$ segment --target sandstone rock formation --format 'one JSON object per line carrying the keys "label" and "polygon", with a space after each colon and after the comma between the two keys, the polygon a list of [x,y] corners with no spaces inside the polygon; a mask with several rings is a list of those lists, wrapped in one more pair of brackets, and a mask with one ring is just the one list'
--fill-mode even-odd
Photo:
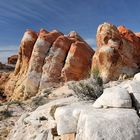
{"label": "sandstone rock formation", "polygon": [[49,32],[43,29],[42,28],[38,34],[33,31],[29,30],[25,33],[21,42],[19,54],[14,74],[10,75],[10,79],[7,85],[5,90],[6,94],[9,98],[9,100],[25,99],[35,95],[39,92],[41,92],[48,88],[52,87],[56,87],[60,84],[72,80],[80,80],[88,77],[91,68],[91,64],[92,58],[94,51],[77,33],[73,31],[66,35],[56,30]]}
{"label": "sandstone rock formation", "polygon": [[57,31],[53,31],[49,33],[47,31],[43,30],[41,30],[39,34],[38,38],[34,46],[33,52],[32,55],[29,66],[29,69],[27,75],[27,80],[25,84],[25,90],[26,94],[30,94],[29,96],[33,96],[31,94],[35,95],[38,91],[39,86],[43,70],[42,69],[43,66],[45,62],[45,59],[51,46],[52,46],[52,43],[62,34]]}
{"label": "sandstone rock formation", "polygon": [[6,83],[7,83],[9,79],[9,74],[11,73],[7,72],[0,72],[0,103],[3,102],[4,102],[6,101],[6,97],[4,93]]}
{"label": "sandstone rock formation", "polygon": [[64,77],[64,80],[67,81],[74,80],[78,80],[82,79],[87,78],[89,73],[90,73],[91,65],[90,66],[91,62],[91,59],[90,59],[93,55],[94,53],[92,49],[86,44],[83,42],[78,41],[72,44],[66,60],[66,62],[63,69],[62,70],[62,77]]}
{"label": "sandstone rock formation", "polygon": [[18,55],[13,55],[9,57],[8,58],[8,64],[16,64],[18,57]]}
{"label": "sandstone rock formation", "polygon": [[72,97],[68,97],[70,98],[65,98],[54,101],[40,107],[31,113],[27,113],[21,116],[21,118],[17,121],[15,126],[9,135],[8,140],[22,140],[24,136],[24,140],[44,140],[44,138],[47,140],[54,140],[57,138],[64,140],[68,139],[71,140],[95,140],[99,139],[110,140],[114,139],[115,140],[121,140],[125,139],[132,140],[137,140],[140,136],[140,119],[134,109],[115,108],[105,109],[97,109],[93,108],[91,103],[85,102],[77,102],[77,100]]}
{"label": "sandstone rock formation", "polygon": [[127,90],[124,88],[118,86],[114,86],[116,87],[106,88],[101,96],[97,99],[93,105],[93,107],[98,108],[107,107],[111,107],[126,108],[130,108],[132,107],[132,103],[131,98]]}
{"label": "sandstone rock formation", "polygon": [[[18,99],[23,98],[24,95],[22,94],[23,92],[24,86],[21,84],[25,81],[28,68],[30,58],[32,53],[33,47],[36,41],[37,37],[37,33],[31,30],[27,30],[24,34],[24,35],[21,41],[20,48],[18,56],[18,58],[15,69],[14,74],[13,72],[10,76],[10,80],[7,83],[5,87],[5,93],[8,99],[9,98],[12,96],[13,101],[14,99]],[[14,93],[16,94],[13,94]]]}
{"label": "sandstone rock formation", "polygon": [[94,69],[98,69],[101,76],[104,82],[107,82],[111,80],[115,80],[118,79],[121,74],[126,74],[127,76],[131,76],[138,71],[138,69],[140,65],[140,38],[134,34],[134,33],[123,26],[117,27],[113,25],[108,23],[103,23],[105,24],[100,25],[97,30],[97,34],[96,36],[98,49],[93,57],[92,67],[92,71],[94,71]]}
{"label": "sandstone rock formation", "polygon": [[[34,111],[33,112],[22,115],[8,136],[8,140],[22,140],[24,137],[24,140],[54,140],[58,139],[65,140],[95,140],[99,139],[110,140],[139,140],[140,134],[140,122],[139,113],[135,107],[140,104],[140,99],[138,95],[140,94],[140,90],[139,86],[140,82],[135,79],[127,80],[120,82],[116,81],[114,85],[113,83],[112,86],[113,87],[104,89],[104,93],[94,103],[90,101],[80,101],[76,98],[72,96],[71,97],[63,98],[51,101],[45,105],[41,106]],[[65,89],[61,91],[61,88],[57,89],[54,94],[60,93],[60,91],[66,94],[71,91],[63,87]],[[108,108],[104,108],[96,109],[93,107],[96,103],[97,101],[99,105],[108,106]],[[136,100],[133,98],[129,98],[132,93]],[[134,76],[137,77],[138,73]]]}
{"label": "sandstone rock formation", "polygon": [[140,81],[140,73],[137,73],[136,75],[135,73],[134,80]]}
{"label": "sandstone rock formation", "polygon": [[128,88],[129,92],[134,95],[133,96],[135,102],[135,106],[139,109],[140,109],[140,89],[139,84],[140,86],[140,81],[138,81],[134,80],[130,82]]}

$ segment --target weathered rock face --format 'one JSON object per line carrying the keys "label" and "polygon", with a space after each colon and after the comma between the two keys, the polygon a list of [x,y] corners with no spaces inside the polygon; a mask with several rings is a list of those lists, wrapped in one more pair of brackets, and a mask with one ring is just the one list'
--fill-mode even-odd
{"label": "weathered rock face", "polygon": [[18,55],[13,55],[9,57],[8,58],[8,64],[16,64],[18,57]]}
{"label": "weathered rock face", "polygon": [[[135,34],[130,30],[129,30],[124,26],[119,26],[118,29],[120,34],[122,38],[126,40],[128,42],[128,46],[130,44],[131,47],[132,45],[132,52],[131,52],[133,59],[134,63],[136,63],[139,67],[140,63],[140,39],[138,35],[137,33],[137,35]],[[124,45],[126,48],[125,44]]]}
{"label": "weathered rock face", "polygon": [[[5,87],[5,93],[7,96],[8,97],[13,100],[16,99],[24,98],[23,97],[23,93],[22,95],[24,88],[24,86],[22,85],[24,82],[25,81],[28,68],[29,64],[29,61],[32,53],[33,47],[36,41],[37,37],[37,33],[31,30],[27,30],[24,34],[24,35],[21,41],[20,48],[18,56],[18,58],[15,69],[14,73],[13,73],[10,75],[10,79],[7,83]],[[13,94],[14,93],[16,94]]]}
{"label": "weathered rock face", "polygon": [[66,60],[66,62],[63,68],[62,73],[62,77],[63,77],[65,81],[76,80],[80,80],[84,78],[87,78],[91,68],[91,59],[94,53],[94,52],[88,45],[83,42],[79,41],[76,41],[76,42],[72,44]]}
{"label": "weathered rock face", "polygon": [[60,32],[55,30],[49,32],[43,29],[41,29],[38,35],[34,32],[30,30],[26,32],[21,42],[21,46],[15,71],[8,83],[8,85],[6,88],[6,93],[10,98],[15,100],[18,99],[25,99],[35,95],[39,92],[41,92],[50,87],[55,87],[64,82],[72,80],[79,80],[87,77],[89,73],[91,66],[92,57],[95,51],[75,32],[71,32],[67,35],[62,35],[64,34]]}
{"label": "weathered rock face", "polygon": [[[140,86],[140,81],[138,81],[139,73],[135,77],[135,78],[123,81],[117,81],[113,81],[110,88],[105,88],[103,94],[95,101],[79,101],[75,96],[71,96],[64,98],[64,96],[59,99],[55,99],[50,97],[51,101],[42,106],[38,107],[37,109],[32,112],[24,114],[20,118],[16,123],[16,124],[11,131],[7,139],[10,140],[54,140],[104,140],[139,140],[140,136],[140,121],[139,112],[140,98],[139,93],[140,95],[140,91],[139,84]],[[71,94],[73,91],[70,90],[65,86],[55,90],[53,94],[60,97],[60,93]],[[100,107],[102,106],[109,108],[103,108],[97,109],[93,107]],[[134,98],[130,97],[133,93]],[[113,83],[117,83],[114,85]]]}
{"label": "weathered rock face", "polygon": [[53,31],[48,33],[47,31],[43,30],[41,30],[38,38],[35,44],[32,55],[29,66],[29,68],[27,76],[27,80],[25,84],[25,92],[27,95],[27,97],[29,93],[30,95],[31,96],[37,93],[39,87],[42,74],[43,71],[42,68],[45,62],[45,59],[48,54],[48,52],[50,48],[51,47],[53,42],[61,35],[61,33],[57,31]]}
{"label": "weathered rock face", "polygon": [[62,69],[65,63],[65,60],[67,56],[67,54],[70,48],[72,42],[68,37],[61,35],[61,36],[57,38],[55,42],[53,44],[50,50],[49,54],[45,59],[45,63],[43,67],[43,71],[40,84],[40,89],[42,89],[48,86],[54,85],[52,84],[54,83],[60,83],[61,80],[62,82],[61,73]]}
{"label": "weathered rock face", "polygon": [[43,139],[51,140],[55,140],[57,136],[61,140],[102,140],[100,139],[109,140],[124,140],[122,139],[129,140],[138,140],[140,136],[140,119],[134,109],[108,108],[110,109],[97,109],[93,108],[91,103],[85,102],[79,102],[75,99],[71,97],[65,98],[53,101],[45,105],[41,106],[34,111],[30,113],[21,116],[21,118],[17,121],[15,126],[9,135],[8,140],[22,140],[24,136],[24,140],[45,140]]}
{"label": "weathered rock face", "polygon": [[140,38],[140,32],[138,32],[134,34],[136,35],[136,36]]}
{"label": "weathered rock face", "polygon": [[132,107],[132,103],[131,98],[127,90],[118,86],[116,86],[114,87],[105,89],[102,95],[97,99],[93,105],[93,107],[97,108],[106,107],[111,107],[126,108],[130,108]]}
{"label": "weathered rock face", "polygon": [[104,82],[108,82],[110,80],[114,80],[118,79],[121,74],[126,74],[129,76],[133,75],[138,70],[140,61],[140,38],[136,36],[133,32],[127,29],[123,26],[118,27],[118,28],[113,25],[108,23],[104,23],[98,27],[97,34],[97,45],[98,47],[96,52],[94,56],[93,55],[92,69],[94,72],[94,69],[98,69],[102,78]]}
{"label": "weathered rock face", "polygon": [[31,30],[27,30],[24,34],[24,35],[21,41],[19,53],[18,59],[15,71],[15,75],[17,75],[19,73],[26,73],[28,68],[29,62],[32,52],[33,48],[37,38],[37,33]]}

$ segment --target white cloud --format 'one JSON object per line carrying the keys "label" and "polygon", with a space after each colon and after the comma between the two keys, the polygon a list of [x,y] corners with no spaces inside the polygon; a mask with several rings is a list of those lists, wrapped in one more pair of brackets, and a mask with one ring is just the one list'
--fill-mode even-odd
{"label": "white cloud", "polygon": [[85,40],[91,47],[96,48],[96,39],[92,38],[86,38]]}

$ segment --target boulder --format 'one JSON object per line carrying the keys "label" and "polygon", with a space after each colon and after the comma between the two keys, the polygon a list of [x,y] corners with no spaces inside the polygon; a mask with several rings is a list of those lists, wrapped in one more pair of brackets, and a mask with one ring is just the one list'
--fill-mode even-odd
{"label": "boulder", "polygon": [[81,113],[78,121],[77,128],[76,140],[139,140],[140,134],[140,119],[137,114],[135,110],[131,109],[114,109],[116,108],[108,109],[94,109],[88,108],[88,109],[81,111]]}
{"label": "boulder", "polygon": [[[128,29],[124,26],[119,26],[118,29],[120,34],[123,40],[124,39],[127,43],[128,41],[128,45],[132,46],[132,52],[131,52],[134,63],[136,63],[139,67],[140,61],[140,56],[139,58],[140,54],[139,52],[140,50],[140,46],[139,48],[140,44],[140,40],[139,36],[134,33],[130,30]],[[126,44],[123,45],[126,47]]]}
{"label": "boulder", "polygon": [[133,79],[139,81],[140,81],[140,73],[136,73],[138,74],[135,74]]}
{"label": "boulder", "polygon": [[89,107],[89,103],[85,104],[86,103],[76,103],[78,104],[73,104],[69,106],[61,107],[57,108],[55,114],[55,116],[54,116],[57,123],[57,131],[58,135],[62,135],[70,133],[76,133],[77,131],[77,126],[79,119],[79,115],[80,117],[81,110],[83,110]]}
{"label": "boulder", "polygon": [[140,38],[140,32],[138,32],[134,34],[136,35],[136,36]]}
{"label": "boulder", "polygon": [[130,94],[131,93],[133,98],[133,102],[135,106],[135,107],[140,109],[140,81],[138,81],[134,80],[130,82],[128,86],[128,90]]}
{"label": "boulder", "polygon": [[86,78],[87,78],[90,72],[91,66],[91,60],[94,53],[94,50],[89,47],[86,43],[80,41],[76,41],[74,44],[73,42],[68,53],[65,64],[62,70],[61,76],[63,77],[64,81],[77,80],[75,81],[80,80]]}
{"label": "boulder", "polygon": [[18,55],[13,55],[9,57],[8,58],[8,64],[16,64],[18,57]]}
{"label": "boulder", "polygon": [[41,77],[42,75],[42,70],[43,72],[42,68],[44,65],[45,59],[47,55],[49,52],[49,50],[53,43],[61,34],[61,33],[55,30],[51,32],[48,33],[47,31],[43,30],[41,30],[39,34],[38,38],[35,44],[31,58],[29,65],[29,69],[27,75],[27,79],[25,85],[25,93],[27,97],[30,97],[36,94],[37,94],[40,84]]}
{"label": "boulder", "polygon": [[[31,113],[27,113],[23,114],[20,118],[16,123],[16,124],[10,133],[8,137],[8,140],[22,140],[24,137],[24,140],[47,140],[53,140],[54,136],[52,135],[54,130],[56,127],[56,123],[54,119],[54,114],[55,110],[59,107],[68,105],[69,104],[77,101],[77,99],[73,97],[68,97],[70,98],[64,98],[57,100],[55,100],[49,103],[42,106],[41,106]],[[55,135],[56,137],[56,134]]]}
{"label": "boulder", "polygon": [[20,48],[18,56],[18,58],[15,70],[15,75],[20,74],[18,73],[22,74],[27,72],[30,58],[32,53],[33,48],[37,38],[37,33],[31,30],[27,30],[24,34],[24,35],[21,41]]}
{"label": "boulder", "polygon": [[24,89],[24,88],[23,84],[26,78],[27,72],[29,65],[30,58],[32,53],[33,47],[36,41],[37,37],[37,33],[31,30],[27,30],[24,34],[24,35],[21,41],[20,48],[18,56],[18,58],[15,69],[14,74],[13,72],[10,76],[9,82],[8,80],[6,87],[5,85],[5,93],[7,96],[8,100],[15,100],[15,99],[17,100],[23,98],[24,94],[23,95]]}
{"label": "boulder", "polygon": [[10,79],[5,90],[8,100],[24,100],[31,97],[36,95],[37,93],[41,93],[50,88],[54,88],[58,87],[68,81],[73,80],[78,80],[83,79],[88,77],[91,66],[91,61],[94,51],[76,32],[70,32],[67,36],[60,32],[56,30],[49,32],[42,28],[38,34],[33,31],[29,30],[25,33],[21,42],[20,49],[16,66],[14,73],[10,75]]}
{"label": "boulder", "polygon": [[24,140],[43,140],[45,139],[50,140],[54,140],[58,138],[74,140],[95,140],[99,139],[110,140],[138,140],[140,136],[140,119],[134,109],[115,108],[103,109],[96,109],[92,107],[92,102],[82,102],[84,101],[79,102],[76,98],[72,97],[68,97],[70,98],[65,98],[52,101],[38,108],[33,112],[22,115],[8,136],[8,140],[22,140],[24,137]]}
{"label": "boulder", "polygon": [[50,49],[48,56],[45,58],[45,62],[42,69],[43,69],[42,75],[40,83],[40,90],[41,90],[48,87],[55,85],[55,83],[60,83],[62,81],[61,74],[62,69],[64,66],[66,57],[72,43],[72,41],[67,37],[62,35],[58,37],[54,42],[51,48]]}
{"label": "boulder", "polygon": [[75,133],[68,133],[70,134],[65,134],[61,136],[61,140],[75,140]]}
{"label": "boulder", "polygon": [[97,99],[93,105],[93,107],[98,108],[105,107],[109,107],[124,108],[130,108],[132,107],[132,103],[131,98],[128,92],[125,88],[122,88],[118,86],[114,86],[116,87],[106,88],[101,96]]}
{"label": "boulder", "polygon": [[125,27],[123,26],[117,27],[113,25],[108,23],[103,23],[105,24],[100,25],[97,30],[97,34],[96,36],[98,49],[93,57],[92,64],[92,71],[96,70],[97,68],[100,74],[100,75],[105,83],[111,80],[117,80],[120,76],[124,74],[128,76],[128,77],[132,76],[138,71],[140,59],[139,61],[140,52],[139,54],[140,44],[140,38],[136,36],[133,32],[129,30]]}

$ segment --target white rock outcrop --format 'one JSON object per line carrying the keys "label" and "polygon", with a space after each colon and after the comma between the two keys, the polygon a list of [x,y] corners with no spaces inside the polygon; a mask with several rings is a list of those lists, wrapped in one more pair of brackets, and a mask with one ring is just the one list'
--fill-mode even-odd
{"label": "white rock outcrop", "polygon": [[130,108],[132,107],[132,103],[131,98],[128,92],[125,88],[122,88],[118,86],[113,86],[115,87],[107,88],[106,88],[101,96],[97,99],[93,105],[93,107],[97,108],[108,107],[126,108]]}
{"label": "white rock outcrop", "polygon": [[133,95],[133,99],[136,107],[140,108],[140,81],[134,80],[130,82],[129,85],[128,89],[129,93],[131,93]]}
{"label": "white rock outcrop", "polygon": [[57,100],[55,100],[49,103],[39,107],[34,111],[32,113],[28,113],[21,116],[19,120],[17,121],[15,126],[10,133],[7,139],[10,140],[53,140],[53,136],[51,131],[56,127],[56,122],[54,118],[54,114],[57,107],[65,106],[69,104],[77,101],[78,100],[72,97],[68,97],[70,98],[65,98]]}
{"label": "white rock outcrop", "polygon": [[91,104],[73,104],[73,105],[61,107],[56,110],[55,114],[55,118],[57,126],[57,131],[59,135],[71,134],[76,133],[75,140],[139,140],[140,134],[140,119],[137,114],[135,110],[131,109],[114,108],[104,109],[94,109]]}
{"label": "white rock outcrop", "polygon": [[140,81],[140,73],[139,73],[135,74],[135,75],[133,79],[139,81]]}
{"label": "white rock outcrop", "polygon": [[113,109],[94,109],[88,108],[88,109],[81,111],[81,113],[78,122],[77,129],[76,140],[139,140],[140,136],[140,119],[137,115],[135,110],[131,109],[111,108]]}
{"label": "white rock outcrop", "polygon": [[77,102],[77,99],[71,97],[68,98],[58,99],[40,107],[31,113],[23,115],[21,117],[16,124],[14,128],[10,133],[8,140],[55,140],[57,136],[60,139],[64,140],[68,139],[70,140],[69,135],[70,137],[72,133],[73,138],[72,140],[128,140],[139,140],[140,136],[140,119],[135,110],[133,109],[118,108],[100,109],[94,109],[91,102]]}
{"label": "white rock outcrop", "polygon": [[89,102],[88,104],[86,103],[87,104],[81,103],[76,103],[78,104],[73,104],[69,106],[57,108],[55,114],[55,119],[57,123],[57,129],[58,135],[61,135],[69,133],[76,133],[77,131],[77,127],[79,116],[81,112],[81,110],[85,109],[89,107]]}
{"label": "white rock outcrop", "polygon": [[[33,112],[22,115],[12,130],[9,135],[8,140],[61,140],[121,140],[140,140],[140,118],[138,115],[139,110],[136,110],[132,107],[137,107],[136,109],[139,109],[140,105],[140,81],[135,79],[131,80],[130,79],[122,82],[111,83],[106,86],[102,95],[93,103],[93,101],[79,101],[71,95],[74,94],[72,90],[69,90],[67,84],[55,90],[54,90],[52,94],[48,95],[48,99],[53,100],[46,104],[38,108]],[[132,100],[134,104],[135,102],[134,106],[132,106]],[[61,98],[56,100],[56,97]]]}

